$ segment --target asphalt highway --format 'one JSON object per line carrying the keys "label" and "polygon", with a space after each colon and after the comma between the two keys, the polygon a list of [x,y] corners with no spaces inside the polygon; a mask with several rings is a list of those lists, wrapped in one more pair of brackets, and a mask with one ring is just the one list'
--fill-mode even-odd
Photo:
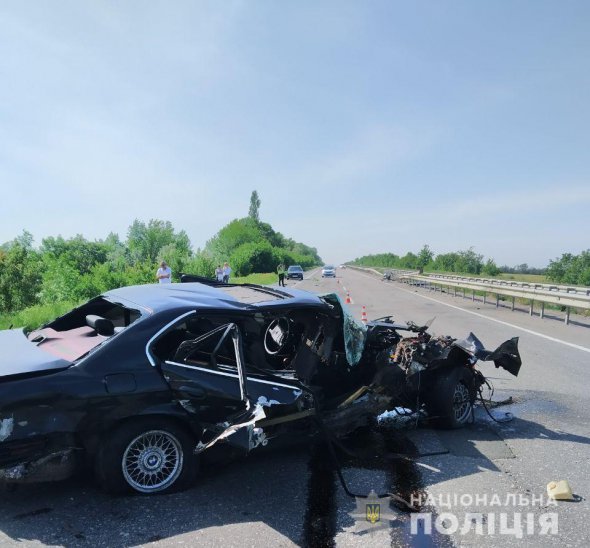
{"label": "asphalt highway", "polygon": [[[518,379],[486,362],[479,367],[495,385],[494,401],[513,400],[490,411],[498,420],[513,417],[509,422],[496,423],[479,407],[473,425],[460,431],[437,431],[408,420],[403,427],[387,423],[383,428],[362,430],[345,441],[351,456],[342,456],[343,472],[350,489],[356,493],[389,492],[413,499],[422,519],[415,522],[432,521],[432,535],[412,528],[412,514],[395,506],[381,509],[386,527],[363,533],[352,516],[357,502],[344,493],[323,444],[297,442],[228,464],[207,463],[196,486],[182,493],[152,497],[133,496],[113,498],[102,493],[88,473],[56,484],[23,485],[13,488],[0,487],[0,545],[5,546],[363,546],[544,545],[583,546],[590,545],[590,525],[587,519],[590,464],[590,400],[587,377],[590,367],[590,325],[565,325],[553,318],[541,319],[482,303],[381,280],[364,272],[338,269],[338,279],[321,279],[317,270],[309,273],[304,281],[286,284],[317,292],[336,292],[344,299],[349,291],[352,311],[360,319],[363,305],[370,319],[392,314],[396,321],[423,323],[434,317],[431,332],[462,337],[473,331],[490,350],[510,337],[519,336],[523,365]],[[545,490],[549,480],[569,480],[577,501],[548,504]]]}

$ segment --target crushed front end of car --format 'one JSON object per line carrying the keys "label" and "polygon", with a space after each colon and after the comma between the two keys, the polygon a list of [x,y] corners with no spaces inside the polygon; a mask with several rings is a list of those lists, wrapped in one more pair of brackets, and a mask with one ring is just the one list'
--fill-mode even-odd
{"label": "crushed front end of car", "polygon": [[[471,332],[466,339],[458,339],[448,336],[431,336],[428,332],[429,324],[420,327],[412,322],[400,324],[394,322],[390,316],[368,323],[367,351],[377,364],[376,384],[392,397],[392,404],[416,411],[423,409],[427,412],[431,424],[442,428],[456,428],[465,424],[472,416],[474,402],[481,393],[482,386],[487,382],[485,376],[476,366],[478,361],[493,361],[496,367],[500,367],[517,377],[522,363],[518,348],[518,337],[503,342],[495,351],[486,350],[480,340]],[[402,336],[399,332],[410,332],[410,336]]]}

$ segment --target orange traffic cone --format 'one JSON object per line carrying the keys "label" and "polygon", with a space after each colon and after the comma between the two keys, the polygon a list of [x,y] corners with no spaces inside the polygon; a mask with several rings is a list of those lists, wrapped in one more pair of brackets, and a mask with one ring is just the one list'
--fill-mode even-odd
{"label": "orange traffic cone", "polygon": [[367,317],[366,308],[364,305],[362,308],[361,319],[361,321],[366,324],[368,320]]}
{"label": "orange traffic cone", "polygon": [[345,304],[351,304],[351,301],[349,292],[347,292],[347,296],[345,302]]}

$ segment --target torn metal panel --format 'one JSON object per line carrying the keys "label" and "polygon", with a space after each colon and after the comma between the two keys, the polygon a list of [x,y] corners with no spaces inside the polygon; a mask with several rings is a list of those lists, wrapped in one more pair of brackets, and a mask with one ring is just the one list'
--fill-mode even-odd
{"label": "torn metal panel", "polygon": [[257,404],[263,407],[270,407],[274,405],[279,405],[282,403],[281,402],[275,399],[273,399],[269,400],[266,396],[262,395],[257,399]]}
{"label": "torn metal panel", "polygon": [[[250,450],[254,439],[263,439],[258,435],[254,438],[252,432],[255,424],[266,417],[265,411],[261,405],[256,405],[251,413],[249,412],[246,419],[242,422],[231,424],[226,422],[217,426],[223,430],[208,441],[200,441],[195,449],[195,453],[200,453],[211,447],[221,440],[226,440],[242,429],[247,429],[248,437],[247,450]],[[238,445],[243,446],[243,443],[238,443]],[[259,444],[257,442],[254,447]]]}
{"label": "torn metal panel", "polygon": [[74,448],[70,448],[55,452],[37,459],[5,468],[0,470],[0,479],[10,483],[31,483],[55,481],[59,481],[67,478],[72,475],[79,463],[76,454],[77,450]]}
{"label": "torn metal panel", "polygon": [[14,418],[10,417],[11,418],[0,419],[0,442],[4,441],[10,437],[13,431],[14,427]]}

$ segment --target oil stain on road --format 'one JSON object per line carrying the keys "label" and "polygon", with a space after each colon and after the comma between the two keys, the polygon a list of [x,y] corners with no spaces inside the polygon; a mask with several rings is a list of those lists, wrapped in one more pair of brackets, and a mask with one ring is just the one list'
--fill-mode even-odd
{"label": "oil stain on road", "polygon": [[[407,502],[428,500],[419,469],[414,459],[419,456],[415,446],[401,431],[377,425],[373,425],[356,431],[335,446],[338,460],[346,477],[346,469],[378,470],[385,473],[386,481],[385,490],[398,496]],[[335,546],[335,537],[338,532],[337,517],[337,490],[342,488],[339,482],[335,464],[326,442],[318,442],[312,450],[308,465],[309,473],[307,496],[307,509],[304,520],[302,546],[319,548]],[[411,510],[408,506],[392,500],[389,505],[399,518],[390,525],[390,538],[391,546],[406,546],[414,548],[420,548],[453,546],[451,540],[433,530],[431,535],[419,529],[412,535],[410,512],[428,512],[436,519],[435,509],[428,507],[415,507]]]}

